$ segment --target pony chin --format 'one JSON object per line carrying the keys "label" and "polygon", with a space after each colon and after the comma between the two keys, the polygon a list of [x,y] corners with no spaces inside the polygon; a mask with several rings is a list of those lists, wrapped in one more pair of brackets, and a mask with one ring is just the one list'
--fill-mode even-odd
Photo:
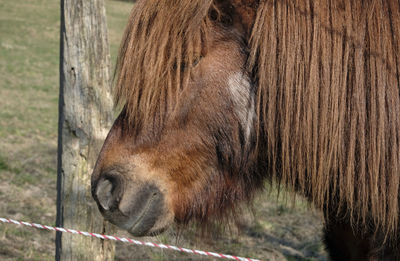
{"label": "pony chin", "polygon": [[231,232],[233,227],[238,228],[242,220],[241,213],[245,210],[251,209],[254,196],[259,191],[263,189],[263,181],[257,184],[251,183],[247,183],[243,180],[233,177],[227,173],[217,173],[219,174],[210,175],[213,179],[188,189],[181,190],[173,195],[175,221],[179,228],[186,228],[190,225],[195,225],[195,227],[201,230],[203,234],[211,235],[217,229],[223,229],[228,228]]}

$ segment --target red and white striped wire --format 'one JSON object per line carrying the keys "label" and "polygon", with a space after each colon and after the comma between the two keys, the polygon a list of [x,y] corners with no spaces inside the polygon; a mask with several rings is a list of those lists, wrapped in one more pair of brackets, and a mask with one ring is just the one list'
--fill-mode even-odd
{"label": "red and white striped wire", "polygon": [[133,239],[127,238],[108,235],[104,235],[95,233],[86,232],[70,229],[50,226],[33,223],[26,222],[14,220],[12,219],[0,218],[0,222],[25,226],[53,231],[57,231],[67,233],[77,234],[89,237],[93,237],[105,240],[109,240],[120,241],[125,243],[129,243],[137,245],[159,248],[164,249],[168,249],[176,251],[181,252],[206,256],[218,258],[234,260],[241,261],[260,261],[262,260],[241,257],[211,252],[183,248],[169,245],[152,243],[153,242],[145,242]]}

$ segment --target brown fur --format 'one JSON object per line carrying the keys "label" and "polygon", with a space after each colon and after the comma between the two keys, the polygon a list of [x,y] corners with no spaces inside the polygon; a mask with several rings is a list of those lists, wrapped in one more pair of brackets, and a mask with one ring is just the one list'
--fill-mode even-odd
{"label": "brown fur", "polygon": [[179,98],[191,76],[192,66],[199,58],[207,53],[207,31],[215,23],[231,24],[240,23],[243,34],[247,41],[249,52],[248,70],[254,74],[253,80],[257,83],[257,126],[259,147],[266,146],[266,151],[262,149],[269,171],[265,175],[305,195],[320,208],[343,214],[342,208],[346,208],[352,224],[370,225],[388,234],[397,233],[399,220],[400,132],[400,6],[397,0],[314,0],[213,1],[209,0],[139,1],[132,13],[122,44],[117,67],[116,98],[118,103],[124,105],[131,125],[139,130],[145,126],[163,126],[167,112],[181,106]]}

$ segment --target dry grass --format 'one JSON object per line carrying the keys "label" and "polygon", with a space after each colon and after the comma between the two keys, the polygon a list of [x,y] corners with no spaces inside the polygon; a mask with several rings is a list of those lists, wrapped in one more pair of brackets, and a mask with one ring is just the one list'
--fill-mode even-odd
{"label": "dry grass", "polygon": [[[55,225],[57,121],[59,41],[59,1],[49,0],[0,0],[0,189],[0,216],[52,225]],[[295,208],[288,207],[284,202],[275,200],[276,195],[262,195],[255,205],[255,217],[245,214],[241,233],[223,234],[216,240],[199,238],[197,233],[193,231],[186,232],[177,239],[173,230],[153,240],[186,246],[261,258],[272,250],[282,252],[288,260],[303,260],[324,259],[325,255],[320,241],[319,232],[318,216],[301,203]],[[54,260],[54,233],[40,231],[0,224],[0,260]],[[125,24],[132,4],[128,2],[114,1],[107,0],[107,9],[111,54],[114,61]],[[117,260],[140,258],[147,260],[200,260],[200,258],[164,251],[117,244]]]}

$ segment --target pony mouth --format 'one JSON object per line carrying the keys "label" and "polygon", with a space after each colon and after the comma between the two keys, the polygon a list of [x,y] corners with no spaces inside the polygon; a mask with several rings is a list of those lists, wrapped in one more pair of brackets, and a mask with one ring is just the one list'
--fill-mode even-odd
{"label": "pony mouth", "polygon": [[150,232],[154,226],[158,219],[160,215],[156,215],[162,213],[157,213],[160,197],[158,196],[159,194],[154,193],[148,201],[148,202],[137,218],[132,218],[132,219],[129,223],[127,231],[134,236],[144,236],[150,234],[148,233],[153,234],[153,232]]}
{"label": "pony mouth", "polygon": [[120,205],[119,210],[126,218],[124,224],[119,226],[124,229],[132,235],[137,237],[148,236],[155,236],[165,231],[173,221],[172,215],[169,213],[164,201],[165,196],[157,188],[150,193],[143,193],[148,195],[146,196],[139,192],[136,196],[136,200],[125,199],[130,201],[129,203]]}

